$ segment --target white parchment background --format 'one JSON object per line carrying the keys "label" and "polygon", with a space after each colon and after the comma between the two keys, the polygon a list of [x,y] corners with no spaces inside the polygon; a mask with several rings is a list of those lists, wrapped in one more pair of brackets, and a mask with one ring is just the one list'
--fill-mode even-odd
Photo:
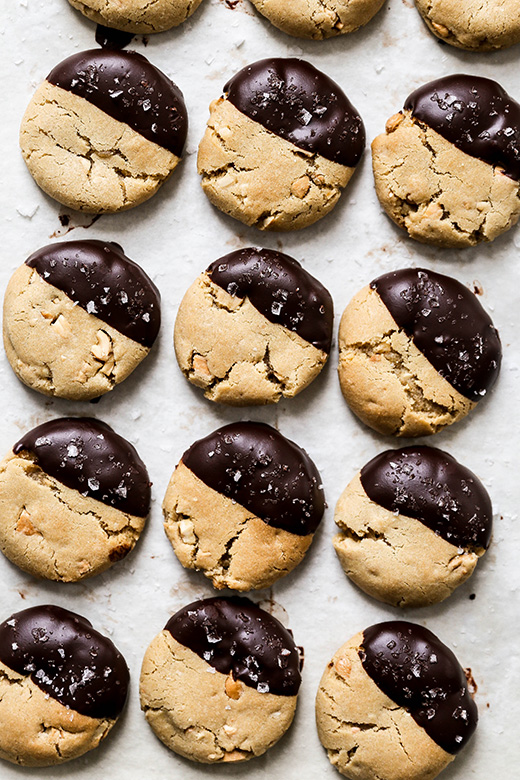
{"label": "white parchment background", "polygon": [[[99,416],[136,445],[153,478],[154,505],[148,527],[133,554],[106,574],[78,585],[38,582],[0,557],[0,620],[30,605],[52,602],[76,610],[112,637],[129,662],[132,678],[128,709],[108,740],[95,752],[61,768],[28,770],[1,763],[0,778],[124,779],[176,777],[198,780],[207,775],[256,780],[273,776],[294,780],[337,777],[319,744],[314,725],[314,696],[322,670],[337,647],[357,631],[374,622],[401,617],[401,613],[365,597],[343,575],[331,546],[334,504],[346,484],[370,456],[397,443],[374,434],[355,420],[342,400],[336,376],[336,351],[322,376],[299,397],[270,408],[236,410],[214,406],[184,380],[174,361],[172,331],[177,307],[186,288],[211,261],[235,248],[255,244],[282,249],[300,260],[332,291],[337,322],[352,294],[377,275],[412,263],[453,275],[471,287],[476,280],[483,288],[482,303],[491,313],[503,339],[504,364],[497,388],[468,419],[426,442],[446,449],[480,476],[492,495],[495,511],[494,543],[472,579],[444,605],[406,612],[406,617],[429,627],[454,649],[463,665],[471,667],[479,688],[480,725],[473,742],[443,775],[444,780],[511,780],[518,776],[520,704],[518,470],[518,329],[520,229],[514,229],[490,245],[462,251],[430,249],[410,240],[380,212],[373,187],[368,150],[356,176],[333,213],[317,225],[293,234],[262,234],[216,212],[202,195],[196,171],[196,149],[207,119],[209,101],[219,95],[226,80],[241,67],[264,56],[304,56],[339,82],[364,118],[369,141],[382,130],[386,119],[401,107],[406,96],[421,83],[451,72],[472,72],[497,79],[518,100],[520,45],[502,53],[468,54],[439,43],[427,31],[410,0],[392,0],[361,33],[326,42],[302,42],[277,32],[243,0],[232,11],[220,0],[203,0],[202,6],[181,29],[132,43],[178,83],[184,93],[191,121],[186,158],[174,176],[150,202],[124,214],[102,217],[88,229],[76,227],[66,237],[115,239],[154,279],[162,292],[164,324],[158,347],[128,381],[96,405],[49,400],[23,387],[14,376],[2,352],[0,359],[0,450],[6,453],[23,432],[57,415],[80,414]],[[169,752],[153,735],[138,708],[138,677],[144,649],[176,609],[213,591],[202,575],[181,569],[162,530],[160,503],[172,469],[191,442],[226,422],[248,418],[268,421],[308,450],[322,472],[329,508],[305,562],[291,575],[258,597],[270,601],[275,614],[289,624],[307,653],[297,717],[289,734],[270,753],[243,766],[210,768],[189,763]],[[94,27],[63,0],[0,0],[0,82],[2,90],[0,215],[2,219],[0,277],[2,296],[10,274],[37,248],[66,234],[58,217],[66,211],[41,193],[28,175],[17,147],[19,121],[34,89],[57,62],[74,52],[94,46]],[[71,226],[88,224],[91,218],[71,216]]]}

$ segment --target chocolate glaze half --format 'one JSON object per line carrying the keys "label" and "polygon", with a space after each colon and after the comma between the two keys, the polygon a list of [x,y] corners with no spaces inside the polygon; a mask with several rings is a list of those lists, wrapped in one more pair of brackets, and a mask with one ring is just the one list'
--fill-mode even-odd
{"label": "chocolate glaze half", "polygon": [[33,253],[26,261],[26,265],[35,269],[45,281],[64,292],[74,303],[113,327],[121,333],[146,347],[151,348],[159,331],[161,318],[160,307],[160,292],[141,267],[127,257],[120,246],[114,243],[95,240],[63,242],[46,246]]}
{"label": "chocolate glaze half", "polygon": [[180,157],[184,147],[187,131],[187,111],[181,91],[171,80],[144,57],[136,52],[129,52],[106,48],[89,50],[70,56],[55,67],[47,77],[47,81],[86,100],[116,120],[125,123],[142,136]]}
{"label": "chocolate glaze half", "polygon": [[474,75],[454,74],[425,84],[410,95],[404,105],[405,110],[410,110],[415,118],[427,125],[467,154],[503,169],[505,173],[515,180],[520,180],[520,105],[495,81]]}
{"label": "chocolate glaze half", "polygon": [[254,307],[270,321],[295,332],[318,349],[329,353],[331,344],[333,321],[333,303],[330,294],[322,284],[312,276],[294,258],[277,251],[253,247],[235,251],[213,262],[206,271],[212,281],[232,295],[241,298],[248,298]]}
{"label": "chocolate glaze half", "polygon": [[22,456],[27,453],[45,473],[72,489],[126,513],[145,518],[150,511],[151,485],[146,467],[131,444],[116,433],[107,424],[92,418],[59,418],[40,425],[27,433],[13,447],[14,454]]}
{"label": "chocolate glaze half", "polygon": [[441,376],[449,382],[459,393],[475,402],[481,399],[494,385],[500,368],[502,353],[498,332],[473,292],[453,278],[429,270],[408,268],[385,274],[371,282],[371,287],[376,290],[398,326],[402,328]]}
{"label": "chocolate glaze half", "polygon": [[326,75],[304,60],[289,58],[270,58],[255,62],[239,71],[224,87],[225,96],[241,112],[267,129],[301,149],[349,167],[354,167],[359,161],[365,148],[365,129],[361,118],[340,87]]}
{"label": "chocolate glaze half", "polygon": [[95,38],[97,43],[103,48],[119,50],[124,49],[131,41],[135,34],[97,24],[96,27]]}
{"label": "chocolate glaze half", "polygon": [[0,661],[12,670],[31,679],[40,689],[66,707],[88,717],[114,719],[119,715],[125,703],[129,681],[129,673],[125,660],[111,641],[95,630],[87,619],[60,607],[51,605],[43,605],[17,612],[0,625]]}
{"label": "chocolate glaze half", "polygon": [[253,513],[269,525],[300,535],[307,535],[315,532],[322,518],[325,506],[323,490],[318,470],[306,452],[268,425],[254,422],[239,422],[222,427],[206,437],[195,442],[182,456],[182,462],[207,486],[233,500]]}
{"label": "chocolate glaze half", "polygon": [[442,749],[451,754],[456,754],[463,748],[475,730],[478,718],[477,708],[468,690],[468,683],[464,672],[452,651],[427,629],[415,624],[403,621],[392,621],[371,626],[364,631],[362,646],[359,653],[364,669],[382,691],[397,704],[409,711],[414,720]]}
{"label": "chocolate glaze half", "polygon": [[227,674],[262,693],[289,696],[296,696],[301,682],[300,668],[300,656],[291,634],[278,620],[246,598],[236,597],[217,597],[194,602],[177,612],[166,624],[165,629],[181,644],[191,650],[219,672]]}
{"label": "chocolate glaze half", "polygon": [[366,464],[360,472],[361,483],[367,495],[371,500],[390,511],[417,519],[447,541],[457,547],[476,549],[487,549],[490,541],[492,526],[492,508],[489,495],[477,476],[447,453],[434,448],[423,446],[413,446],[382,452]]}

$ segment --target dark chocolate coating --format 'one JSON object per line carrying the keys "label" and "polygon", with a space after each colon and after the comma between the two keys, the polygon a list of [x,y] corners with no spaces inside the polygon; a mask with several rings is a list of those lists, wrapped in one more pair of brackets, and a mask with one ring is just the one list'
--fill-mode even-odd
{"label": "dark chocolate coating", "polygon": [[27,433],[12,448],[16,455],[26,452],[33,456],[37,465],[47,474],[72,489],[126,513],[146,518],[150,509],[151,493],[148,472],[134,447],[105,423],[95,419],[85,418],[59,418],[40,425]]}
{"label": "dark chocolate coating", "polygon": [[195,442],[182,456],[183,464],[209,487],[233,500],[253,513],[269,525],[300,535],[307,535],[315,532],[322,518],[325,506],[323,490],[318,470],[305,451],[266,424],[253,422],[239,422],[222,427],[206,437]]}
{"label": "dark chocolate coating", "polygon": [[160,329],[160,292],[141,267],[127,257],[118,244],[96,240],[62,242],[46,246],[38,250],[27,259],[26,265],[35,269],[44,280],[62,291],[79,306],[115,328],[119,332],[146,347],[151,348]]}
{"label": "dark chocolate coating", "polygon": [[238,597],[215,597],[191,603],[173,615],[165,627],[178,642],[191,650],[218,671],[226,675],[231,672],[233,679],[238,680],[262,693],[289,696],[296,696],[301,682],[300,667],[300,656],[291,634],[278,620],[246,598]]}
{"label": "dark chocolate coating", "polygon": [[248,298],[254,307],[271,322],[295,332],[318,349],[328,353],[331,345],[333,321],[333,303],[330,294],[322,284],[312,276],[293,258],[280,252],[261,248],[245,248],[222,257],[211,264],[206,272],[215,283],[232,295],[241,298]]}
{"label": "dark chocolate coating", "polygon": [[225,96],[241,112],[275,134],[304,150],[349,167],[354,167],[359,161],[365,148],[365,129],[361,118],[340,87],[326,75],[304,60],[289,58],[270,58],[255,62],[239,71],[224,87]]}
{"label": "dark chocolate coating", "polygon": [[382,691],[397,704],[409,711],[412,717],[441,748],[450,754],[456,754],[463,748],[474,732],[478,721],[477,708],[468,690],[466,676],[453,652],[430,631],[418,625],[403,621],[392,621],[371,626],[364,631],[360,656],[364,669]]}
{"label": "dark chocolate coating", "polygon": [[520,180],[520,105],[495,81],[474,75],[454,74],[428,83],[416,90],[407,98],[404,108],[411,111],[414,117],[423,122],[468,155],[504,169],[505,173],[515,180]]}
{"label": "dark chocolate coating", "polygon": [[411,446],[395,450],[388,450],[378,455],[363,467],[360,474],[361,483],[368,497],[387,510],[417,519],[447,541],[458,547],[475,549],[488,548],[492,527],[492,508],[489,495],[477,476],[447,453],[437,449],[424,446]]}
{"label": "dark chocolate coating", "polygon": [[500,339],[491,319],[482,307],[475,294],[455,279],[429,270],[408,268],[386,274],[373,281],[370,286],[375,289],[398,326],[402,328],[441,376],[449,382],[460,394],[476,402],[492,388],[498,375],[502,354]]}
{"label": "dark chocolate coating", "polygon": [[87,619],[60,607],[52,605],[43,605],[17,612],[0,625],[0,661],[15,672],[27,676],[43,691],[64,706],[88,717],[114,719],[119,715],[125,703],[129,681],[129,673],[125,660],[110,639],[97,632]]}
{"label": "dark chocolate coating", "polygon": [[96,41],[102,48],[106,48],[118,50],[125,48],[130,42],[134,36],[134,33],[126,32],[98,24],[97,23],[95,37]]}
{"label": "dark chocolate coating", "polygon": [[170,151],[178,157],[182,155],[187,133],[187,111],[181,91],[171,80],[144,57],[136,52],[119,51],[111,49],[94,49],[72,55],[55,67],[47,77],[48,82],[83,98],[116,120],[125,123],[148,140]]}

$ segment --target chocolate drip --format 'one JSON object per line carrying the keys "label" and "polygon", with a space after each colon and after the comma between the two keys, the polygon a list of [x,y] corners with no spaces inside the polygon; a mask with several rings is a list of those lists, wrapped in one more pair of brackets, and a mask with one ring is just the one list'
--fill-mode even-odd
{"label": "chocolate drip", "polygon": [[477,708],[468,691],[466,677],[453,652],[430,631],[418,625],[403,621],[394,621],[374,625],[364,631],[362,648],[359,653],[364,669],[382,691],[397,704],[409,711],[412,717],[441,748],[451,754],[457,753],[464,747],[476,728],[478,717]]}
{"label": "chocolate drip", "polygon": [[151,348],[160,329],[160,292],[141,267],[127,257],[119,245],[97,240],[63,242],[43,247],[30,256],[26,262],[28,266],[34,268],[45,281],[64,292],[74,303],[113,327],[121,333],[146,347]]}
{"label": "chocolate drip", "polygon": [[149,476],[146,468],[133,446],[104,423],[93,418],[59,418],[40,425],[29,432],[13,446],[14,454],[29,453],[44,472],[70,488],[121,511],[141,517],[148,516],[151,497]]}
{"label": "chocolate drip", "polygon": [[359,161],[365,148],[365,129],[361,118],[340,87],[326,75],[304,60],[294,59],[270,58],[255,62],[239,71],[224,87],[227,99],[241,112],[267,129],[301,149],[349,167],[354,167]]}
{"label": "chocolate drip", "polygon": [[502,355],[500,339],[491,319],[472,292],[455,279],[428,270],[408,268],[386,274],[373,281],[370,286],[375,289],[398,326],[402,328],[442,377],[448,381],[458,392],[473,401],[477,401],[492,388],[498,375]]}
{"label": "chocolate drip", "polygon": [[94,49],[72,55],[55,67],[47,78],[48,82],[83,98],[116,120],[125,123],[145,138],[168,150],[178,157],[182,155],[187,132],[187,113],[182,93],[172,81],[139,53],[104,49]]}
{"label": "chocolate drip", "polygon": [[428,83],[416,90],[407,98],[404,108],[411,111],[414,117],[423,122],[468,155],[482,160],[494,166],[502,168],[507,175],[516,180],[520,180],[520,106],[497,82],[473,75],[455,74]]}
{"label": "chocolate drip", "polygon": [[131,41],[135,34],[123,31],[97,24],[96,28],[95,39],[98,44],[103,48],[118,50],[125,48]]}
{"label": "chocolate drip", "polygon": [[114,719],[119,715],[125,703],[129,681],[129,673],[125,660],[111,641],[95,630],[87,619],[60,607],[45,605],[27,609],[14,614],[0,625],[0,661],[12,670],[31,679],[40,689],[66,707],[91,718]]}
{"label": "chocolate drip", "polygon": [[417,519],[447,541],[458,547],[477,549],[487,548],[490,541],[492,525],[492,508],[489,495],[477,476],[447,453],[434,448],[423,446],[413,446],[394,450],[388,450],[378,455],[363,467],[360,474],[361,483],[367,495],[371,500],[390,511]]}
{"label": "chocolate drip", "polygon": [[248,298],[254,307],[272,323],[279,324],[301,336],[305,340],[326,353],[330,352],[333,322],[333,305],[331,296],[324,286],[304,269],[296,260],[285,254],[273,250],[257,248],[246,248],[229,254],[217,260],[208,267],[207,272],[212,281],[232,295],[241,298]]}
{"label": "chocolate drip", "polygon": [[300,535],[307,535],[315,532],[323,516],[325,505],[321,479],[316,467],[305,451],[266,424],[251,422],[240,422],[225,426],[194,443],[183,455],[182,462],[207,486],[233,500],[253,513],[269,525]]}
{"label": "chocolate drip", "polygon": [[291,634],[278,620],[246,598],[236,597],[227,598],[217,597],[194,602],[177,612],[166,624],[165,629],[181,644],[191,650],[222,674],[232,674],[233,679],[238,680],[262,693],[289,696],[296,696],[301,682],[299,653]]}

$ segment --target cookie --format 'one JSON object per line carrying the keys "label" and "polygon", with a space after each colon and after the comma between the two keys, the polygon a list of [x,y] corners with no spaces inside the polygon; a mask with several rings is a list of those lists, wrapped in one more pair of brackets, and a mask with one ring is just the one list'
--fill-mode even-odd
{"label": "cookie", "polygon": [[125,704],[129,680],[129,673],[125,660],[111,641],[94,629],[87,619],[58,606],[47,605],[30,608],[14,614],[0,625],[0,758],[24,766],[41,767],[59,764],[78,757],[98,746],[115,724]]}
{"label": "cookie", "polygon": [[405,621],[394,621],[375,625],[356,635],[339,649],[328,665],[321,680],[316,700],[316,711],[318,734],[331,762],[341,774],[352,780],[433,780],[456,756],[467,743],[476,728],[478,716],[476,706],[469,691],[466,676],[452,651],[427,629]]}
{"label": "cookie", "polygon": [[146,0],[127,0],[123,2],[119,0],[69,0],[70,4],[88,18],[96,23],[120,30],[133,33],[150,34],[168,30],[181,24],[197,9],[200,4],[201,0]]}
{"label": "cookie", "polygon": [[520,41],[520,0],[415,0],[416,7],[431,31],[443,41],[453,46],[472,51],[490,51],[508,47]]}
{"label": "cookie", "polygon": [[246,248],[227,255],[215,261],[196,279],[183,298],[176,318],[174,342],[178,364],[188,381],[204,389],[205,396],[210,400],[237,406],[274,403],[285,397],[294,397],[314,380],[327,361],[331,345],[333,318],[333,303],[329,292],[294,259],[277,251],[259,248]]}
{"label": "cookie", "polygon": [[371,20],[384,4],[384,0],[293,0],[289,3],[284,0],[251,0],[256,9],[272,23],[275,27],[288,34],[296,37],[320,40],[342,34],[354,32]]}
{"label": "cookie", "polygon": [[492,388],[497,378],[501,361],[501,345],[497,330],[475,295],[457,280],[428,270],[408,268],[386,274],[376,279],[356,294],[343,313],[339,329],[339,379],[343,394],[352,411],[367,425],[382,434],[398,436],[415,436],[430,435],[463,418]]}
{"label": "cookie", "polygon": [[344,571],[361,589],[378,600],[400,607],[421,607],[442,601],[471,576],[478,561],[489,546],[492,526],[492,508],[489,495],[477,476],[446,452],[425,446],[414,446],[382,452],[364,466],[343,492],[336,506],[335,520],[341,531],[334,537],[333,544]]}
{"label": "cookie", "polygon": [[294,716],[301,679],[300,655],[291,633],[275,618],[247,599],[236,598],[214,598],[195,602],[177,612],[168,622],[163,631],[153,639],[144,656],[140,685],[141,708],[157,737],[169,748],[184,757],[202,763],[240,762],[262,754],[276,743],[288,729]]}
{"label": "cookie", "polygon": [[21,149],[29,171],[39,186],[49,195],[67,207],[93,214],[118,212],[136,206],[154,195],[180,161],[187,133],[187,115],[182,93],[172,81],[139,53],[106,48],[86,51],[72,55],[54,68],[32,98],[22,121],[20,136]]}
{"label": "cookie", "polygon": [[295,568],[303,558],[311,543],[324,512],[325,504],[321,479],[316,467],[305,451],[266,424],[250,422],[240,422],[224,426],[206,437],[195,442],[183,455],[170,480],[163,503],[165,531],[179,560],[184,567],[202,571],[216,588],[229,588],[241,591],[268,587]]}
{"label": "cookie", "polygon": [[211,103],[207,130],[199,146],[198,169],[202,177],[202,187],[209,200],[220,210],[246,224],[264,230],[296,230],[312,224],[329,212],[335,205],[361,157],[365,146],[365,133],[362,120],[340,87],[327,76],[303,60],[274,58],[257,61],[238,72],[224,87],[224,96]]}
{"label": "cookie", "polygon": [[97,240],[63,242],[46,246],[32,254],[11,278],[5,293],[3,323],[4,345],[8,359],[18,378],[28,386],[46,395],[83,401],[99,397],[112,389],[126,378],[149,353],[160,328],[160,294],[153,282],[140,267],[126,256],[119,245]]}
{"label": "cookie", "polygon": [[380,203],[390,218],[413,238],[421,242],[444,247],[463,248],[491,241],[514,225],[520,215],[520,105],[495,82],[478,76],[457,74],[430,82],[416,90],[407,98],[403,110],[388,120],[385,132],[372,142],[373,167],[376,190]]}
{"label": "cookie", "polygon": [[147,470],[133,446],[101,421],[89,418],[60,418],[40,425],[23,436],[0,464],[0,550],[18,567],[38,577],[65,582],[77,581],[104,571],[131,551],[139,537],[150,509],[150,483]]}

